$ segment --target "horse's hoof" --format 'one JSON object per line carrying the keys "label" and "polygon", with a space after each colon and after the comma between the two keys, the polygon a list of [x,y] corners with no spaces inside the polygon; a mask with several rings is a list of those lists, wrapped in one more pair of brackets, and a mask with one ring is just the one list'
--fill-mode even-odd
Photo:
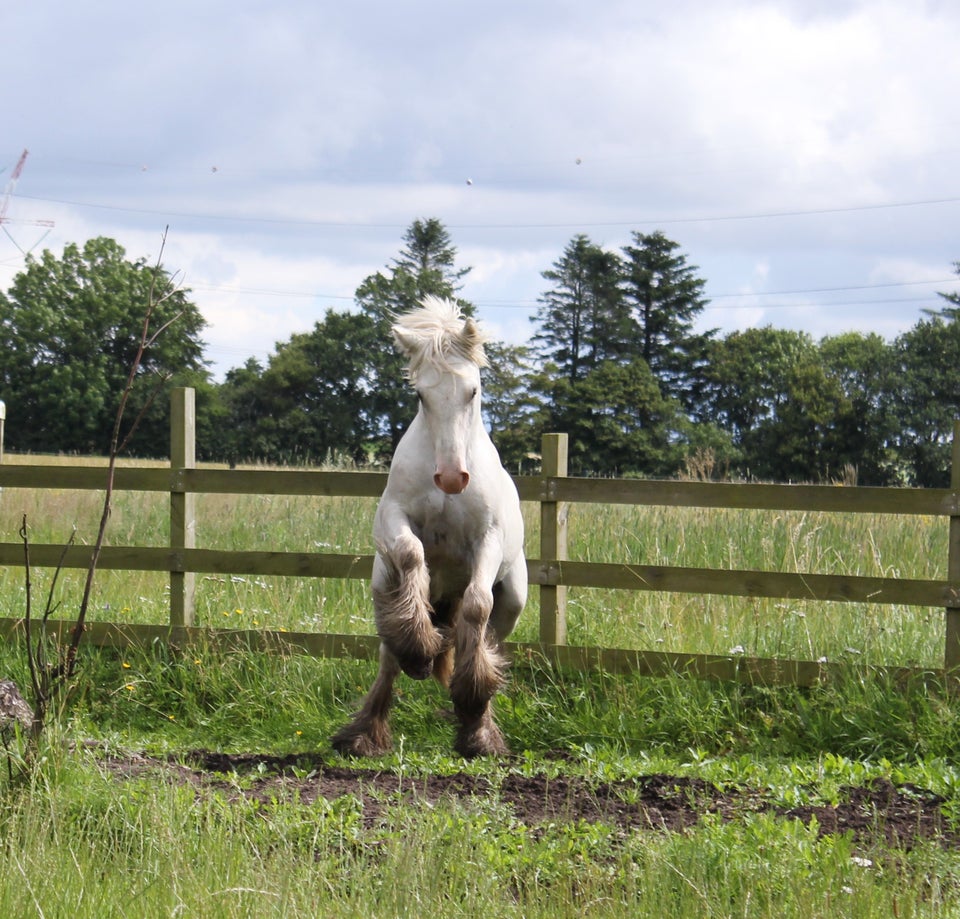
{"label": "horse's hoof", "polygon": [[374,736],[367,732],[359,731],[352,725],[348,725],[331,737],[331,743],[335,751],[343,756],[352,757],[375,757],[384,755],[392,750],[392,742],[388,732]]}
{"label": "horse's hoof", "polygon": [[434,662],[432,658],[423,659],[417,658],[399,659],[401,668],[405,674],[415,680],[424,680],[430,677],[433,671]]}
{"label": "horse's hoof", "polygon": [[465,758],[471,759],[483,756],[494,756],[501,757],[509,754],[509,749],[498,728],[490,723],[476,730],[459,730],[455,745],[455,751]]}

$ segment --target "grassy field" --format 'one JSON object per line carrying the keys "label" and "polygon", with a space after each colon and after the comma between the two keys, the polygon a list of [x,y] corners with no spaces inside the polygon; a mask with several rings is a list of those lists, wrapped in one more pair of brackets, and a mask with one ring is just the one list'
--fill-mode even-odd
{"label": "grassy field", "polygon": [[[216,651],[199,645],[175,654],[160,646],[136,652],[88,650],[68,705],[51,726],[32,770],[18,772],[21,745],[11,740],[0,782],[0,916],[385,916],[518,916],[907,917],[960,915],[960,849],[928,836],[911,845],[890,846],[878,824],[876,837],[819,831],[818,825],[749,805],[760,800],[780,807],[845,802],[851,790],[887,780],[917,795],[935,793],[949,833],[960,810],[960,703],[922,684],[898,686],[871,676],[868,663],[939,663],[942,652],[942,611],[582,590],[571,595],[570,643],[724,653],[737,645],[751,654],[852,660],[864,665],[851,679],[812,690],[767,689],[691,681],[563,672],[536,660],[516,664],[498,703],[498,718],[515,754],[504,762],[466,762],[450,755],[452,732],[439,686],[403,680],[395,713],[393,755],[356,764],[397,779],[397,792],[355,790],[332,798],[259,790],[265,768],[214,775],[197,786],[168,770],[137,769],[121,779],[111,762],[136,765],[140,754],[176,764],[197,749],[293,757],[290,780],[343,768],[326,739],[350,714],[373,676],[370,664]],[[641,508],[572,508],[570,557],[590,560],[942,578],[947,552],[946,522],[865,517]],[[370,553],[373,500],[205,496],[198,501],[198,546]],[[199,581],[199,624],[370,632],[369,592],[362,582],[230,578]],[[523,821],[504,792],[513,778],[537,777],[562,796],[574,780],[630,806],[655,774],[693,780],[737,797],[743,812],[709,813],[685,832],[638,830],[612,819]],[[100,509],[98,495],[6,490],[0,496],[0,541],[14,541],[24,512],[34,542],[63,542],[75,524],[80,540],[92,542]],[[97,580],[95,617],[133,622],[165,622],[166,578],[102,573]],[[111,543],[151,545],[166,541],[166,499],[119,495],[110,524]],[[430,776],[483,776],[492,791],[412,805]],[[0,601],[5,616],[23,610],[23,572],[0,570]],[[0,646],[0,673],[27,683],[22,648]],[[61,584],[62,612],[67,616],[79,598],[79,575]],[[536,639],[535,596],[515,637]],[[530,508],[527,549],[537,552],[537,522]],[[34,589],[40,596],[49,575],[37,570]]]}
{"label": "grassy field", "polygon": [[[949,526],[943,518],[684,508],[571,505],[569,557],[585,561],[916,578],[945,578]],[[942,611],[937,609],[582,589],[570,589],[568,637],[569,644],[724,654],[735,648],[748,655],[859,661],[910,666],[942,666]],[[204,495],[197,497],[197,544],[199,548],[372,554],[371,529],[376,500],[331,497]],[[199,576],[196,603],[198,625],[359,633],[371,632],[369,595],[365,582],[328,579]],[[75,525],[79,542],[94,542],[102,501],[101,493],[8,489],[0,498],[0,541],[14,542],[25,513],[33,543],[63,543]],[[166,623],[168,614],[166,574],[100,572],[90,618],[125,622]],[[164,545],[167,541],[168,498],[162,494],[117,493],[107,541],[117,545]],[[0,571],[0,603],[5,611],[22,608],[22,571]],[[520,642],[537,639],[536,591],[513,637]],[[536,505],[525,505],[527,555],[538,556],[539,522]],[[83,572],[63,573],[64,596],[76,594]],[[40,597],[51,573],[38,570],[33,577]]]}

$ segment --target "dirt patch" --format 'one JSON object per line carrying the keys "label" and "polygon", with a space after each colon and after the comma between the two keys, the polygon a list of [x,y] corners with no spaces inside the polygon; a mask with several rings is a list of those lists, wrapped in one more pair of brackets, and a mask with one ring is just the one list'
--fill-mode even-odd
{"label": "dirt patch", "polygon": [[[231,755],[201,750],[164,759],[142,755],[102,757],[105,767],[117,777],[132,778],[159,773],[171,780],[201,788],[220,788],[228,794],[266,803],[277,800],[311,803],[320,798],[333,800],[350,794],[362,802],[365,822],[375,827],[383,817],[388,801],[404,800],[412,804],[474,799],[495,800],[509,807],[517,819],[530,827],[558,821],[602,822],[630,831],[683,831],[695,825],[705,814],[715,814],[724,820],[734,820],[752,812],[765,812],[809,823],[815,819],[821,835],[850,832],[858,842],[910,849],[920,840],[932,840],[947,849],[960,849],[960,834],[950,824],[943,811],[944,799],[926,789],[879,780],[864,786],[841,788],[839,803],[788,808],[778,805],[758,790],[743,787],[719,789],[702,779],[656,774],[612,782],[594,782],[580,777],[509,774],[498,780],[462,773],[451,775],[400,775],[392,771],[330,765],[321,758],[307,755],[273,756],[254,754]],[[231,774],[244,778],[242,782],[228,780]]]}

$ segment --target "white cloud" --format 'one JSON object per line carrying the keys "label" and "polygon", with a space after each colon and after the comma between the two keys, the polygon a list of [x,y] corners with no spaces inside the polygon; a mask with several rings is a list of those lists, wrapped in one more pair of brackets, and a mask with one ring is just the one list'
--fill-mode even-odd
{"label": "white cloud", "polygon": [[[0,165],[10,167],[25,145],[32,151],[10,215],[57,221],[44,245],[53,249],[100,234],[116,237],[132,257],[151,257],[168,223],[167,267],[181,269],[210,325],[206,336],[221,372],[315,322],[399,252],[403,230],[418,216],[443,219],[465,264],[475,265],[464,289],[494,333],[525,341],[543,282],[541,276],[577,231],[610,248],[627,243],[631,229],[663,229],[701,269],[715,300],[705,320],[726,329],[767,322],[822,334],[840,327],[903,330],[919,316],[919,304],[887,303],[889,291],[869,285],[949,277],[956,258],[957,203],[870,210],[859,207],[958,198],[954,162],[960,146],[960,120],[952,116],[960,59],[955,53],[960,17],[956,4],[913,1],[748,0],[715,3],[574,2],[489,3],[482,9],[432,1],[320,5],[294,0],[274,4],[170,1],[162,10],[106,0],[78,7],[40,0],[5,13],[6,70],[23,76],[6,102]],[[0,236],[0,284],[7,284],[20,260],[14,245]],[[935,306],[935,285],[910,291]],[[861,287],[858,293],[776,294]],[[21,246],[32,240],[10,225]]]}

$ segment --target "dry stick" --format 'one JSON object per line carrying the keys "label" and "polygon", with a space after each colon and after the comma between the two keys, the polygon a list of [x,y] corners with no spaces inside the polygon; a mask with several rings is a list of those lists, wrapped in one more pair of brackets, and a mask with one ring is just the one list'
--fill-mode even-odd
{"label": "dry stick", "polygon": [[51,672],[47,665],[46,652],[47,626],[50,618],[59,605],[53,602],[57,581],[62,570],[66,553],[75,541],[76,528],[63,548],[49,588],[43,614],[41,633],[37,641],[33,642],[31,597],[32,589],[27,518],[24,514],[20,532],[24,548],[24,560],[26,603],[24,626],[30,676],[35,703],[32,730],[33,737],[38,737],[43,727],[49,702],[58,676],[58,671]]}
{"label": "dry stick", "polygon": [[26,514],[24,514],[19,535],[22,541],[24,552],[25,593],[25,637],[33,697],[36,703],[34,718],[35,727],[42,722],[37,714],[41,706],[42,689],[39,680],[39,670],[41,663],[40,659],[35,659],[32,638],[32,618],[31,599],[32,591],[30,557]]}
{"label": "dry stick", "polygon": [[75,671],[77,654],[84,630],[94,577],[105,537],[107,524],[111,513],[116,464],[119,453],[124,449],[169,376],[163,377],[157,382],[124,438],[120,441],[120,431],[127,402],[132,391],[145,352],[156,340],[158,335],[172,324],[181,314],[177,314],[150,336],[150,322],[156,307],[170,297],[174,291],[173,286],[159,298],[155,300],[156,284],[160,269],[168,228],[164,231],[156,265],[151,282],[146,313],[144,319],[138,346],[118,408],[111,437],[105,496],[98,532],[86,576],[84,589],[77,618],[71,633],[71,639],[57,675],[68,681]]}
{"label": "dry stick", "polygon": [[122,441],[120,437],[123,416],[146,350],[155,343],[159,335],[182,315],[182,310],[150,335],[150,323],[156,308],[174,294],[177,288],[174,283],[160,296],[156,297],[156,284],[161,272],[162,259],[169,227],[165,228],[156,266],[151,280],[146,311],[137,350],[120,401],[112,430],[104,504],[97,536],[89,564],[79,611],[66,652],[59,655],[58,666],[51,669],[46,658],[47,625],[58,605],[53,602],[57,581],[62,570],[67,551],[75,543],[75,529],[63,549],[49,588],[42,621],[41,634],[33,645],[32,587],[27,517],[23,516],[20,534],[24,550],[25,590],[26,595],[24,625],[31,682],[35,704],[31,736],[36,740],[42,732],[50,701],[58,689],[74,675],[79,647],[84,631],[94,577],[105,538],[106,528],[111,512],[117,459],[169,378],[171,374],[162,375],[149,394]]}

